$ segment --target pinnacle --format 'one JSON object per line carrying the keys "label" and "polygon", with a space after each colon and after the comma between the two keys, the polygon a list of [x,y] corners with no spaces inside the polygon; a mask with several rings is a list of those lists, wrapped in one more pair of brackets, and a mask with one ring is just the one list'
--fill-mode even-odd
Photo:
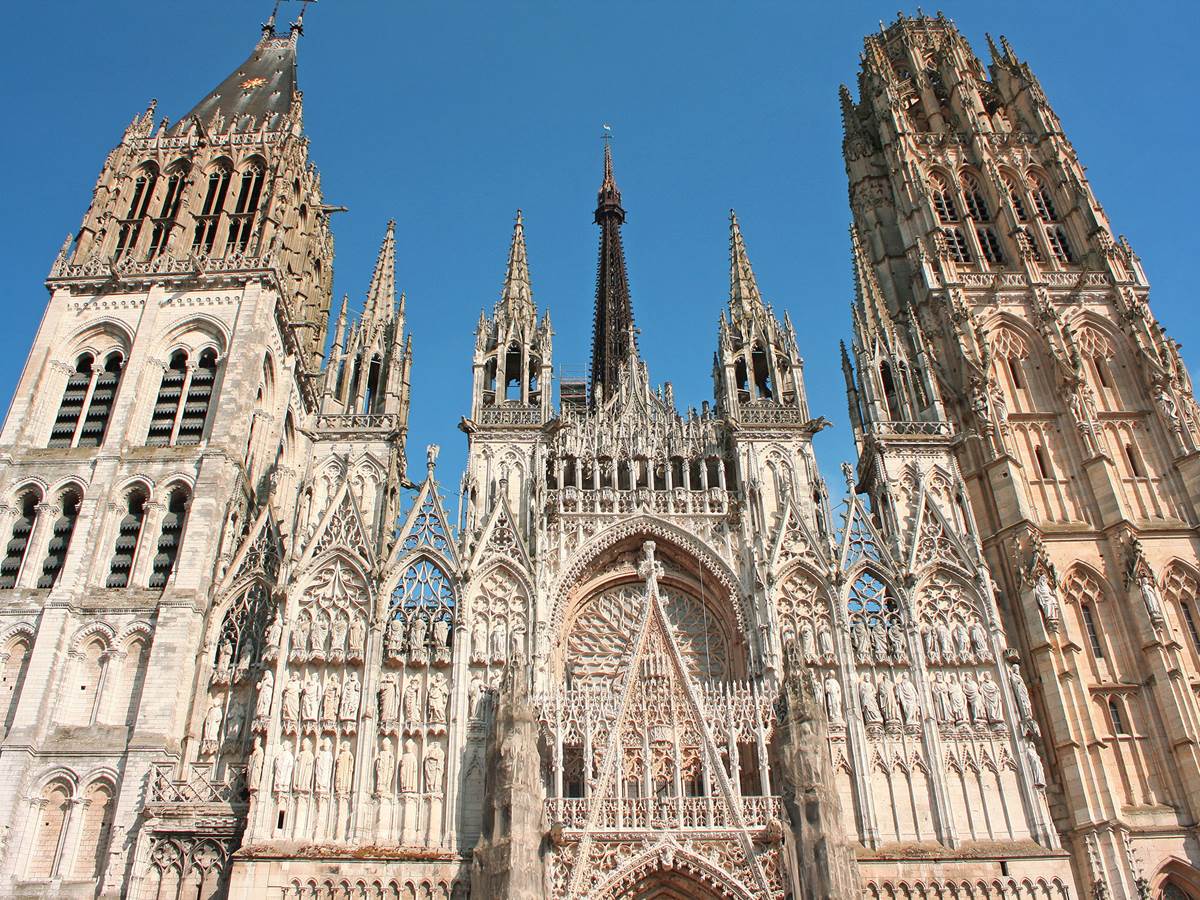
{"label": "pinnacle", "polygon": [[730,245],[731,249],[730,292],[730,304],[748,313],[753,308],[762,308],[763,303],[749,259],[735,210],[730,209]]}
{"label": "pinnacle", "polygon": [[395,299],[395,220],[389,220],[368,290],[362,321],[369,323],[383,317],[391,318]]}
{"label": "pinnacle", "polygon": [[523,319],[533,312],[532,289],[528,266],[522,211],[517,209],[507,265],[505,279],[498,307],[507,308],[510,314],[517,314]]}

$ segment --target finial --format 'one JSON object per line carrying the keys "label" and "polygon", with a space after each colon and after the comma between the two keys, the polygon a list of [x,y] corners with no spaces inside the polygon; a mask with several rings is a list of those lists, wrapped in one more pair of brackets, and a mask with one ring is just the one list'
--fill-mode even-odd
{"label": "finial", "polygon": [[268,19],[262,26],[263,36],[269,38],[274,36],[278,12],[281,0],[275,0],[271,13]]}
{"label": "finial", "polygon": [[298,0],[301,4],[301,10],[296,20],[291,26],[291,32],[296,35],[303,35],[303,25],[306,12],[309,4],[317,2],[317,0]]}

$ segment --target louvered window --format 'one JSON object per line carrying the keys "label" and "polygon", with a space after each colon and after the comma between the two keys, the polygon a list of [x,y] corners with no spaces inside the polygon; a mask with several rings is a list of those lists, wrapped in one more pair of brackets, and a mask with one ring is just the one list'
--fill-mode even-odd
{"label": "louvered window", "polygon": [[247,250],[253,229],[254,217],[260,200],[264,177],[264,171],[261,165],[252,164],[242,172],[239,192],[234,211],[230,216],[230,225],[228,246],[234,248],[239,252],[243,253]]}
{"label": "louvered window", "polygon": [[186,515],[188,495],[184,489],[178,489],[171,494],[166,513],[163,518],[161,532],[157,546],[157,552],[153,562],[153,568],[149,581],[149,588],[160,589],[165,586],[175,566]]}
{"label": "louvered window", "polygon": [[138,490],[129,496],[126,515],[120,521],[108,578],[105,583],[107,588],[124,588],[128,586],[145,516],[146,495]]}
{"label": "louvered window", "polygon": [[155,221],[148,255],[152,258],[161,254],[166,248],[177,217],[187,176],[187,168],[180,165],[168,174],[167,186],[163,196],[163,202]]}
{"label": "louvered window", "polygon": [[191,375],[186,394],[186,400],[180,419],[175,444],[196,444],[200,442],[207,419],[215,381],[217,362],[216,353],[210,349],[201,354],[199,363]]}
{"label": "louvered window", "polygon": [[48,447],[99,446],[104,438],[122,373],[124,360],[121,353],[114,351],[107,358],[102,369],[96,369],[92,354],[83,354],[77,362],[75,372],[69,377],[52,431]]}
{"label": "louvered window", "polygon": [[38,503],[40,498],[33,492],[29,492],[20,499],[20,512],[13,526],[10,539],[5,549],[5,556],[0,565],[0,589],[11,589],[15,587],[19,573],[27,551],[30,537],[36,521]]}
{"label": "louvered window", "polygon": [[77,361],[75,370],[69,377],[52,431],[48,447],[69,447],[74,445],[75,437],[92,382],[94,360],[91,354],[82,354]]}
{"label": "louvered window", "polygon": [[1060,225],[1046,228],[1047,239],[1052,252],[1057,262],[1064,265],[1074,263],[1073,255],[1064,229]]}
{"label": "louvered window", "polygon": [[956,262],[965,263],[970,262],[970,254],[965,236],[960,228],[943,228],[943,232],[951,258]]}
{"label": "louvered window", "polygon": [[147,441],[149,445],[163,446],[171,444],[174,436],[177,416],[187,377],[187,354],[183,351],[177,351],[172,357],[162,379],[152,415]]}
{"label": "louvered window", "polygon": [[1058,217],[1052,196],[1048,188],[1040,182],[1036,181],[1032,185],[1032,193],[1035,207],[1038,215],[1043,221],[1050,222],[1057,221]]}
{"label": "louvered window", "polygon": [[213,252],[221,215],[230,183],[230,170],[222,167],[210,172],[201,211],[197,216],[193,240],[193,251],[209,254]]}
{"label": "louvered window", "polygon": [[135,252],[144,219],[147,213],[157,182],[157,172],[152,169],[145,169],[136,177],[129,207],[125,218],[119,221],[117,244],[115,254],[117,258],[129,253]]}
{"label": "louvered window", "polygon": [[54,523],[41,575],[37,584],[38,588],[47,589],[53,587],[61,573],[78,515],[79,507],[79,496],[73,492],[69,491],[61,497],[62,511]]}
{"label": "louvered window", "polygon": [[989,226],[976,227],[976,232],[983,255],[988,262],[994,264],[999,264],[1003,262],[1003,253],[996,232]]}

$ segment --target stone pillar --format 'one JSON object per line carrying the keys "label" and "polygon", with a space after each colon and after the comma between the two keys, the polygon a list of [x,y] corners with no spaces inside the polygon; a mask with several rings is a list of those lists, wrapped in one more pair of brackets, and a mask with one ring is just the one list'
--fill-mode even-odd
{"label": "stone pillar", "polygon": [[772,768],[776,777],[776,788],[782,795],[790,823],[787,845],[792,895],[800,900],[838,900],[859,896],[861,891],[854,850],[846,840],[828,747],[827,723],[823,706],[816,696],[812,684],[813,675],[803,666],[793,645],[786,654],[781,717],[772,742]]}
{"label": "stone pillar", "polygon": [[544,819],[545,788],[542,781],[536,718],[530,698],[524,666],[518,660],[508,667],[488,740],[483,823],[481,837],[474,851],[471,874],[471,896],[504,897],[510,900],[540,900],[548,895],[540,850],[546,830]]}

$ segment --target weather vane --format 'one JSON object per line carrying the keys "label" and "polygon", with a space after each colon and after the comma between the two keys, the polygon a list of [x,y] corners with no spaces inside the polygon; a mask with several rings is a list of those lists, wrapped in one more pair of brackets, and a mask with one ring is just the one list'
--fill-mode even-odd
{"label": "weather vane", "polygon": [[611,142],[613,135],[612,125],[606,122],[602,124],[603,131],[602,140],[606,143]]}

